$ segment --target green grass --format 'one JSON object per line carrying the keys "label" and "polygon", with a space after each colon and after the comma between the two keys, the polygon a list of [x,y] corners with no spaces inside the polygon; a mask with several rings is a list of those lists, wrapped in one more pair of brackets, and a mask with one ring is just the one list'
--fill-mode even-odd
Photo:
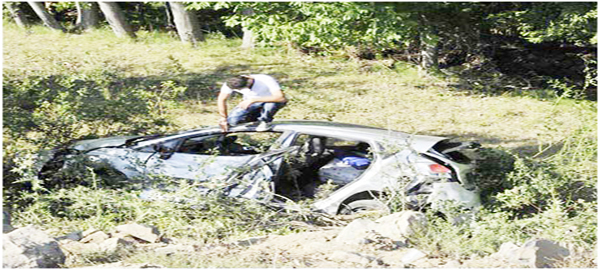
{"label": "green grass", "polygon": [[[435,250],[446,256],[465,256],[474,252],[491,253],[503,242],[511,239],[521,241],[534,237],[546,237],[589,249],[596,243],[597,121],[595,102],[554,97],[537,98],[533,93],[487,95],[472,89],[458,90],[452,86],[459,78],[420,76],[416,67],[406,63],[396,63],[392,69],[385,61],[361,61],[353,59],[315,57],[280,48],[239,49],[240,41],[215,37],[195,48],[182,44],[173,35],[151,32],[140,32],[136,41],[115,38],[108,28],[81,35],[63,34],[39,26],[23,31],[5,22],[3,31],[4,119],[4,150],[5,180],[28,180],[26,154],[51,147],[67,139],[184,129],[217,124],[216,95],[222,81],[229,76],[244,73],[268,73],[279,79],[290,102],[275,118],[322,120],[371,125],[416,134],[448,136],[480,141],[485,147],[504,153],[496,158],[511,156],[518,161],[514,170],[505,166],[482,175],[503,185],[490,192],[489,204],[474,226],[457,229],[443,220],[431,219],[435,226],[421,242],[421,248]],[[165,205],[148,203],[137,199],[135,191],[80,188],[65,189],[48,194],[15,192],[5,184],[4,198],[29,204],[15,213],[15,223],[38,224],[58,235],[91,227],[106,229],[129,220],[155,225],[170,236],[186,237],[211,242],[270,233],[295,232],[284,224],[291,220],[308,220],[308,216],[278,213],[241,204],[227,205],[217,199],[209,201],[212,211],[204,212],[171,204]],[[192,260],[176,263],[167,258],[156,258],[159,263],[169,267],[263,267],[259,259],[241,264],[228,257],[223,260]],[[131,261],[147,261],[146,254],[137,254]],[[248,212],[256,219],[249,220],[244,216]],[[59,141],[48,134],[64,136]],[[573,228],[577,228],[576,233],[564,234]]]}

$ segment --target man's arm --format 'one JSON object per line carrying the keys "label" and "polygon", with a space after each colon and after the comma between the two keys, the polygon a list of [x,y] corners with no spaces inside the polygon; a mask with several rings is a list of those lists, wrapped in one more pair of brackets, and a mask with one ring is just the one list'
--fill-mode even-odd
{"label": "man's arm", "polygon": [[228,114],[227,107],[227,100],[231,94],[221,91],[218,96],[217,104],[218,106],[218,112],[220,116],[218,123],[220,127],[221,127],[223,131],[227,131],[228,129],[228,125],[227,118]]}
{"label": "man's arm", "polygon": [[271,95],[272,96],[267,96],[257,97],[242,101],[239,105],[241,107],[245,109],[252,104],[258,102],[275,102],[279,103],[283,102],[287,102],[287,98],[286,100],[285,95],[283,92],[280,88],[275,88],[277,89],[270,89]]}

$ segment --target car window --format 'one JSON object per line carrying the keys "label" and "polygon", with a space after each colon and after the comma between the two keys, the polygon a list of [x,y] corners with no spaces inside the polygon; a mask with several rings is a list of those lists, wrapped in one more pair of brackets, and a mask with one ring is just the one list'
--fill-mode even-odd
{"label": "car window", "polygon": [[264,153],[274,146],[281,135],[279,132],[235,132],[237,133],[222,134],[218,134],[206,136],[187,138],[177,150],[176,152],[181,153],[204,155],[229,155],[233,156],[242,155],[250,155]]}
{"label": "car window", "polygon": [[338,138],[305,134],[299,134],[292,145],[298,146],[306,148],[310,143],[311,138],[318,137],[322,138],[322,142],[324,143],[324,147],[326,151],[332,151],[340,153],[344,152],[351,153],[361,156],[367,157],[373,159],[371,146],[366,142],[353,140],[349,140]]}
{"label": "car window", "polygon": [[369,143],[359,141],[339,139],[335,138],[328,138],[326,145],[327,148],[342,151],[347,151],[355,153],[364,155],[368,155],[371,151]]}
{"label": "car window", "polygon": [[218,149],[218,145],[219,135],[215,135],[211,136],[194,137],[186,139],[182,144],[177,150],[178,153],[197,154],[210,155],[219,153]]}
{"label": "car window", "polygon": [[262,153],[268,151],[269,149],[273,149],[279,147],[278,143],[278,139],[280,138],[282,133],[278,132],[242,132],[234,134],[237,138],[236,142],[244,146],[251,147],[255,148],[258,152]]}
{"label": "car window", "polygon": [[[164,141],[160,143],[162,148],[164,152],[173,151],[177,146],[180,141],[179,139],[174,139],[172,140]],[[158,144],[151,144],[137,149],[138,151],[143,152],[151,153],[156,152],[157,148],[156,148]]]}
{"label": "car window", "polygon": [[375,160],[371,152],[369,143],[365,141],[351,140],[327,136],[308,134],[296,134],[292,146],[296,146],[297,150],[287,153],[281,176],[275,187],[276,194],[298,201],[303,198],[325,198],[334,191],[360,178],[368,169]]}

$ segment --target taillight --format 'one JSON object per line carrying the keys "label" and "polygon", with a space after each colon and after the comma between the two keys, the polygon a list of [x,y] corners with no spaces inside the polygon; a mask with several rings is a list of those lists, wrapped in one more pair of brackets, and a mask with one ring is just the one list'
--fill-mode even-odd
{"label": "taillight", "polygon": [[438,164],[430,164],[429,167],[430,171],[434,173],[450,173],[451,171],[450,169],[442,165]]}

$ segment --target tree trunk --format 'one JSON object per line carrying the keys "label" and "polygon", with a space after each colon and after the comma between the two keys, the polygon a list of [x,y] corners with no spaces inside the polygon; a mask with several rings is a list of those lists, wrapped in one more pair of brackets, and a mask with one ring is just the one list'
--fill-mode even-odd
{"label": "tree trunk", "polygon": [[22,11],[20,7],[20,3],[18,2],[8,2],[7,1],[6,6],[10,13],[12,17],[15,21],[18,26],[22,28],[27,28],[29,24],[28,20],[27,19]]}
{"label": "tree trunk", "polygon": [[122,11],[116,2],[98,2],[99,6],[101,10],[105,16],[114,33],[119,37],[129,37],[134,38],[136,37],[130,25],[128,24]]}
{"label": "tree trunk", "polygon": [[173,21],[171,8],[169,2],[165,2],[165,6],[166,22],[166,29],[170,30],[168,31],[175,29],[175,26],[173,25]]}
{"label": "tree trunk", "polygon": [[255,44],[254,39],[254,35],[252,31],[248,29],[244,28],[243,29],[243,38],[241,47],[245,49],[249,49],[254,48]]}
{"label": "tree trunk", "polygon": [[439,36],[436,27],[430,24],[427,19],[421,16],[419,23],[420,25],[419,38],[421,54],[421,67],[424,71],[429,72],[438,70],[439,66],[438,63],[439,41]]}
{"label": "tree trunk", "polygon": [[[252,31],[245,27],[243,27],[243,41],[241,47],[247,49],[255,48],[254,47],[255,45],[254,40],[254,36],[252,32]],[[254,10],[251,8],[247,8],[242,11],[243,15],[247,16],[251,16],[254,14]]]}
{"label": "tree trunk", "polygon": [[439,37],[432,33],[423,32],[420,34],[421,52],[421,67],[426,70],[433,70],[438,69],[438,56],[439,48],[438,43]]}
{"label": "tree trunk", "polygon": [[95,28],[99,25],[99,11],[98,4],[93,2],[76,2],[77,12],[78,15],[76,23],[77,27],[83,30],[89,30]]}
{"label": "tree trunk", "polygon": [[66,29],[56,21],[54,17],[45,9],[44,4],[45,3],[41,2],[27,1],[34,11],[43,22],[49,28],[66,32]]}
{"label": "tree trunk", "polygon": [[186,43],[190,43],[195,47],[198,41],[204,41],[204,37],[200,29],[197,17],[196,18],[195,12],[186,10],[184,5],[180,2],[169,2],[173,15],[176,28],[182,42]]}

